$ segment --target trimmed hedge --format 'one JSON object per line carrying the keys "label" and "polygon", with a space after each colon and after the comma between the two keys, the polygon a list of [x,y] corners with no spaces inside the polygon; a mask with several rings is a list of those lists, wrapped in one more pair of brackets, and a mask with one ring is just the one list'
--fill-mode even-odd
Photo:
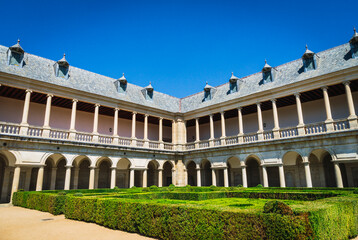
{"label": "trimmed hedge", "polygon": [[139,203],[127,202],[123,199],[99,199],[87,197],[78,198],[74,197],[68,197],[66,201],[65,212],[66,218],[96,223],[110,228],[139,233],[148,236],[164,239],[306,239],[311,237],[313,233],[308,222],[307,214],[302,214],[293,216],[284,216],[277,214],[269,214],[237,213],[228,211],[212,210],[148,203]]}

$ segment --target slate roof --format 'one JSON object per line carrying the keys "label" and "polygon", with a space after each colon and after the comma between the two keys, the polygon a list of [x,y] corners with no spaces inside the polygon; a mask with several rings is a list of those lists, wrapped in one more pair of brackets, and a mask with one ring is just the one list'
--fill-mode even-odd
{"label": "slate roof", "polygon": [[233,99],[246,96],[270,89],[297,82],[310,78],[348,68],[358,66],[358,59],[352,59],[350,49],[349,43],[316,53],[318,69],[306,72],[303,71],[303,63],[301,58],[291,62],[272,68],[273,82],[262,84],[262,71],[239,79],[238,84],[238,92],[228,94],[229,90],[229,81],[222,85],[215,87],[215,93],[210,101],[203,101],[204,95],[203,91],[198,93],[181,99],[174,97],[155,91],[153,100],[147,101],[141,91],[146,88],[127,83],[127,94],[118,93],[114,83],[116,79],[97,74],[71,66],[69,68],[69,79],[55,77],[53,65],[57,62],[51,60],[36,56],[25,52],[24,60],[26,64],[22,67],[12,66],[7,65],[7,52],[9,48],[0,45],[0,71],[7,73],[30,78],[53,84],[113,98],[146,106],[164,110],[171,112],[187,112],[206,107]]}

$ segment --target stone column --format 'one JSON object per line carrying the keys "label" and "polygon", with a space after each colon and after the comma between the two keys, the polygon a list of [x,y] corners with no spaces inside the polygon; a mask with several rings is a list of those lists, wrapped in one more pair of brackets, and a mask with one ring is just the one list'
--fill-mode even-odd
{"label": "stone column", "polygon": [[65,182],[64,189],[65,190],[69,190],[70,188],[71,171],[72,166],[66,166]]}
{"label": "stone column", "polygon": [[238,127],[239,131],[238,136],[238,141],[239,143],[243,143],[243,134],[244,136],[243,129],[243,124],[242,113],[242,109],[240,106],[238,109]]}
{"label": "stone column", "polygon": [[111,167],[111,180],[110,187],[111,189],[115,188],[116,184],[116,169],[117,171],[116,167]]}
{"label": "stone column", "polygon": [[280,130],[279,123],[278,114],[276,102],[276,99],[272,99],[271,101],[272,103],[273,115],[274,123],[273,134],[275,139],[281,138],[280,137],[279,128]]}
{"label": "stone column", "polygon": [[129,188],[133,187],[134,185],[134,176],[135,178],[134,173],[134,169],[130,169],[130,179]]}
{"label": "stone column", "polygon": [[268,178],[266,166],[262,166],[263,181],[263,186],[265,187],[269,187]]}
{"label": "stone column", "polygon": [[158,139],[160,143],[160,149],[164,149],[163,134],[163,119],[161,116],[159,119],[159,139]]}
{"label": "stone column", "polygon": [[149,115],[147,114],[145,114],[144,119],[144,142],[145,140],[144,144],[145,145],[143,146],[148,148],[149,147],[148,136],[148,119]]}
{"label": "stone column", "polygon": [[333,119],[332,117],[330,104],[328,92],[328,88],[329,87],[325,86],[321,88],[323,92],[324,101],[325,105],[326,115],[327,118],[325,122],[326,128],[328,133],[329,132],[334,131]]}
{"label": "stone column", "polygon": [[310,188],[312,188],[312,182],[310,169],[309,162],[303,162],[305,171],[306,182],[306,186]]}
{"label": "stone column", "polygon": [[242,168],[242,177],[243,187],[247,188],[248,187],[247,180],[246,166],[242,166],[241,170]]}
{"label": "stone column", "polygon": [[354,104],[352,95],[350,87],[350,82],[348,81],[346,81],[342,84],[344,84],[347,98],[348,107],[349,111],[349,115],[350,114],[348,118],[349,124],[351,129],[353,128],[357,128],[358,126],[357,120],[357,116],[355,112]]}
{"label": "stone column", "polygon": [[212,169],[212,185],[217,186],[216,179],[216,173],[215,169]]}
{"label": "stone column", "polygon": [[37,178],[36,187],[36,191],[42,191],[43,183],[44,170],[44,166],[41,166],[38,170]]}
{"label": "stone column", "polygon": [[77,99],[73,99],[72,102],[73,102],[72,105],[71,119],[70,124],[70,132],[69,139],[74,140],[75,140],[76,130],[75,131],[76,116],[76,112],[77,104],[78,100]]}
{"label": "stone column", "polygon": [[50,128],[49,123],[50,119],[51,105],[53,95],[51,94],[47,94],[47,98],[45,114],[44,119],[43,130],[42,137],[48,138],[50,133]]}
{"label": "stone column", "polygon": [[199,120],[199,118],[196,118],[195,121],[196,131],[196,135],[195,148],[199,148],[200,136]]}
{"label": "stone column", "polygon": [[[176,185],[176,174],[177,176],[176,171],[173,167],[172,172],[172,184],[175,185]],[[188,182],[188,176],[186,172],[185,171],[186,183]],[[186,169],[183,170],[186,171]]]}
{"label": "stone column", "polygon": [[20,166],[16,166],[14,171],[12,187],[11,192],[10,203],[12,203],[12,199],[14,191],[15,192],[17,192],[20,178],[20,173],[21,169]]}
{"label": "stone column", "polygon": [[79,167],[75,167],[74,170],[74,174],[73,178],[74,180],[73,189],[78,189],[79,176],[79,172],[80,168]]}
{"label": "stone column", "polygon": [[147,169],[144,169],[143,172],[143,177],[142,181],[143,179],[143,185],[142,183],[143,187],[147,187]]}
{"label": "stone column", "polygon": [[94,174],[95,172],[94,177],[94,188],[97,189],[98,188],[99,178],[99,168],[95,168]]}
{"label": "stone column", "polygon": [[92,141],[94,142],[98,142],[99,141],[98,124],[99,110],[100,104],[95,104],[94,116],[93,129],[93,133],[92,131],[93,137]]}
{"label": "stone column", "polygon": [[[159,168],[158,171],[158,187],[162,187],[163,185],[163,176],[162,178],[163,169]],[[172,176],[173,178],[173,175]]]}
{"label": "stone column", "polygon": [[258,124],[258,132],[257,130],[258,136],[258,140],[262,140],[264,139],[263,134],[263,123],[262,116],[261,107],[261,103],[256,103],[257,107]]}
{"label": "stone column", "polygon": [[136,116],[137,112],[133,112],[132,115],[132,125],[131,140],[131,146],[136,146]]}
{"label": "stone column", "polygon": [[334,162],[335,175],[336,179],[336,183],[338,188],[343,188],[343,183],[341,171],[340,167],[338,162]]}
{"label": "stone column", "polygon": [[56,186],[56,182],[57,168],[52,168],[51,171],[51,177],[50,190],[55,190]]}
{"label": "stone column", "polygon": [[223,169],[224,175],[224,187],[229,187],[229,184],[228,171],[227,167]]}
{"label": "stone column", "polygon": [[222,131],[221,140],[221,145],[226,145],[226,140],[225,142],[226,134],[225,118],[225,114],[224,116],[225,112],[223,110],[221,113],[220,111],[221,117],[221,133]]}
{"label": "stone column", "polygon": [[23,111],[22,120],[20,124],[21,125],[20,130],[20,135],[27,135],[28,127],[29,126],[28,122],[28,118],[30,102],[32,90],[27,89],[25,92],[26,92],[25,98]]}
{"label": "stone column", "polygon": [[280,183],[280,187],[286,187],[285,180],[284,170],[284,166],[283,165],[279,165],[281,166],[278,166],[279,170],[279,177]]}
{"label": "stone column", "polygon": [[197,172],[197,186],[200,187],[201,187],[201,173],[200,168],[196,168]]}
{"label": "stone column", "polygon": [[213,143],[214,137],[214,125],[213,118],[213,114],[211,114],[209,115],[210,119],[210,140],[209,138],[210,142],[210,146],[214,146],[214,141]]}
{"label": "stone column", "polygon": [[115,108],[114,111],[114,117],[113,132],[113,144],[119,144],[118,128],[118,116],[119,108]]}
{"label": "stone column", "polygon": [[297,111],[298,117],[298,124],[297,128],[298,132],[298,135],[305,135],[304,124],[302,109],[300,98],[300,94],[299,93],[295,93],[294,95],[296,100]]}
{"label": "stone column", "polygon": [[90,171],[89,182],[89,189],[94,189],[95,187],[95,167],[90,167]]}

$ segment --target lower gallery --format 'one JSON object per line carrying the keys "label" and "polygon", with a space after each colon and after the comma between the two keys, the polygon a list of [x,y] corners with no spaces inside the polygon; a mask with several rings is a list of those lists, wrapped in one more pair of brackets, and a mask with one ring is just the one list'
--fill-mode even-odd
{"label": "lower gallery", "polygon": [[267,61],[260,72],[241,78],[232,74],[227,83],[212,88],[207,82],[202,92],[180,99],[155,91],[151,83],[146,87],[140,87],[130,83],[124,76],[114,79],[71,66],[64,56],[57,62],[27,53],[18,43],[10,47],[0,46],[0,186],[1,202],[10,202],[12,193],[20,189],[35,191],[51,189],[74,189],[121,188],[174,185],[179,186],[237,186],[252,187],[261,184],[266,187],[358,187],[358,125],[356,113],[358,109],[358,35],[356,31],[348,43],[317,53],[307,49],[301,58],[272,68]]}

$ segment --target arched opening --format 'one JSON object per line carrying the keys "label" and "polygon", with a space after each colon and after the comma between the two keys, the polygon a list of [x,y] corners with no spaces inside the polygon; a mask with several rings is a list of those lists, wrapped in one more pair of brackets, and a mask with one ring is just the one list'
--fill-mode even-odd
{"label": "arched opening", "polygon": [[269,187],[280,187],[279,172],[279,170],[277,166],[273,167],[267,167],[266,170],[267,168],[268,181]]}
{"label": "arched opening", "polygon": [[14,170],[14,165],[16,161],[15,155],[8,151],[4,150],[0,151],[0,203],[7,203],[10,201],[11,195],[12,186]]}
{"label": "arched opening", "polygon": [[331,158],[330,154],[326,153],[323,157],[323,166],[324,170],[325,182],[326,187],[335,187],[337,186],[336,183],[334,170],[334,166],[332,162],[332,158]]}
{"label": "arched opening", "polygon": [[254,158],[253,157],[249,157],[246,161],[247,171],[247,177],[248,187],[254,187],[261,183],[261,181],[259,165],[258,161]]}
{"label": "arched opening", "polygon": [[153,160],[148,163],[147,176],[147,186],[149,187],[153,185],[159,186],[158,185],[158,170],[159,164],[154,160]]}
{"label": "arched opening", "polygon": [[201,180],[202,186],[211,186],[212,184],[212,178],[211,163],[207,160],[203,160],[201,163],[200,167],[201,169]]}
{"label": "arched opening", "polygon": [[53,163],[52,159],[48,158],[45,162],[44,171],[43,184],[42,189],[45,190],[50,190],[51,188],[51,179],[52,175]]}
{"label": "arched opening", "polygon": [[306,187],[305,173],[302,156],[296,152],[292,151],[286,153],[283,157],[283,162],[285,178],[285,182],[287,187]]}
{"label": "arched opening", "polygon": [[195,186],[197,186],[197,179],[196,166],[195,162],[191,161],[187,164],[186,169],[187,167],[187,173],[188,185]]}
{"label": "arched opening", "polygon": [[80,163],[78,167],[78,180],[77,189],[87,189],[89,188],[89,184],[90,168],[90,161],[87,159],[83,159]]}
{"label": "arched opening", "polygon": [[168,185],[172,184],[172,167],[171,163],[167,161],[167,162],[164,163],[163,168],[163,173],[162,177],[163,183],[162,181],[163,186],[170,186]]}
{"label": "arched opening", "polygon": [[110,182],[111,172],[111,168],[110,170],[111,165],[110,161],[107,159],[105,159],[101,161],[98,166],[98,188],[110,188]]}
{"label": "arched opening", "polygon": [[33,167],[35,168],[30,169],[32,170],[28,172],[31,172],[30,178],[30,182],[29,191],[35,191],[36,189],[37,180],[38,170],[40,168]]}
{"label": "arched opening", "polygon": [[127,188],[129,187],[130,177],[130,169],[131,164],[129,160],[125,158],[123,158],[119,160],[117,164],[116,181],[116,186],[120,188]]}
{"label": "arched opening", "polygon": [[56,190],[60,190],[64,189],[65,181],[66,170],[65,165],[66,165],[66,161],[65,159],[61,159],[58,163],[57,165],[56,176],[56,181],[55,188]]}
{"label": "arched opening", "polygon": [[235,186],[242,185],[242,171],[240,161],[237,157],[231,157],[227,160],[228,174],[229,182],[229,186]]}
{"label": "arched opening", "polygon": [[7,195],[6,191],[5,187],[6,189],[5,171],[7,167],[7,164],[4,158],[0,155],[0,194],[1,200],[0,202],[7,202],[7,197],[4,197]]}

